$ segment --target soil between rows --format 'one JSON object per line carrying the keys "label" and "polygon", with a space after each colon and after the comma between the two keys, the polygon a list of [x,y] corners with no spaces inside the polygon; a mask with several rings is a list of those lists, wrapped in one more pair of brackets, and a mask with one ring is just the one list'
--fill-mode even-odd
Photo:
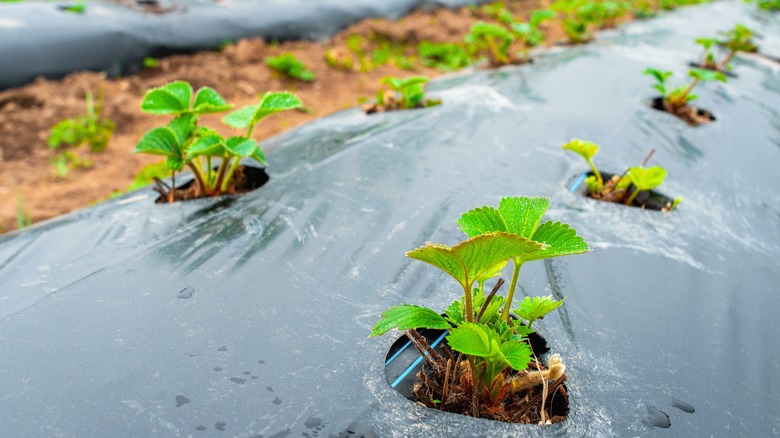
{"label": "soil between rows", "polygon": [[[161,60],[160,67],[127,77],[111,79],[101,73],[89,72],[74,73],[60,80],[39,79],[28,85],[0,92],[0,226],[4,232],[15,229],[17,221],[17,199],[21,197],[24,211],[36,222],[73,211],[104,199],[116,190],[124,190],[143,166],[160,161],[160,157],[132,154],[135,144],[147,130],[168,120],[140,112],[140,104],[145,91],[174,80],[187,80],[195,87],[208,86],[215,88],[231,103],[238,107],[256,102],[257,96],[266,91],[288,90],[297,94],[311,111],[281,113],[266,120],[258,128],[255,138],[261,140],[312,120],[358,104],[362,100],[372,98],[380,87],[378,82],[383,76],[439,75],[443,73],[416,63],[415,71],[403,70],[389,63],[367,73],[338,70],[327,65],[323,56],[325,51],[334,47],[345,47],[346,38],[352,34],[385,36],[393,40],[413,44],[423,40],[435,42],[460,42],[475,21],[487,18],[477,11],[461,8],[416,11],[401,20],[368,19],[345,29],[326,42],[292,42],[268,44],[258,39],[242,40],[217,52],[203,52],[192,55],[177,55]],[[51,127],[64,118],[77,116],[85,112],[84,93],[89,90],[97,93],[101,88],[105,90],[104,116],[116,121],[116,131],[106,151],[98,154],[87,153],[84,147],[79,148],[80,153],[94,163],[92,169],[72,171],[66,178],[57,178],[49,161],[59,152],[48,148],[47,140]],[[265,57],[291,51],[315,73],[316,82],[308,83],[280,78],[264,65]],[[515,17],[526,19],[532,10],[545,7],[547,1],[507,1]],[[548,45],[563,38],[563,32],[557,22],[543,24]],[[205,123],[220,128],[217,116],[203,118]],[[223,134],[232,134],[226,127]]]}

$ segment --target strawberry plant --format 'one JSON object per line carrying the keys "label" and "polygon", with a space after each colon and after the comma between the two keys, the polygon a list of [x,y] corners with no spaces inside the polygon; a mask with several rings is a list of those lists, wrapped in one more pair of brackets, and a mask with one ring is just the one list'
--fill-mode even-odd
{"label": "strawberry plant", "polygon": [[[231,128],[245,129],[245,134],[226,138],[212,129],[199,125],[199,116],[206,114],[221,113],[233,108],[211,87],[201,87],[194,96],[191,84],[183,81],[176,81],[146,92],[141,109],[149,114],[174,116],[167,125],[151,129],[141,139],[135,148],[135,153],[147,153],[166,157],[166,166],[172,173],[172,185],[169,189],[160,183],[157,189],[168,202],[173,202],[175,195],[175,173],[186,167],[192,171],[196,181],[190,192],[182,197],[194,197],[213,196],[236,192],[236,177],[242,158],[250,158],[261,164],[266,165],[265,155],[252,136],[256,125],[266,117],[279,112],[301,107],[302,103],[297,97],[287,92],[265,93],[260,98],[259,103],[243,107],[223,117],[222,122]],[[215,168],[213,159],[219,159],[219,165]]]}
{"label": "strawberry plant", "polygon": [[[755,0],[757,6],[761,9],[769,11],[780,11],[780,0]],[[746,2],[750,2],[754,0],[746,0]]]}
{"label": "strawberry plant", "polygon": [[693,68],[689,70],[689,76],[694,79],[687,85],[671,86],[668,83],[668,79],[673,75],[673,71],[664,71],[652,68],[647,68],[644,73],[652,76],[657,82],[652,86],[661,93],[660,108],[682,119],[687,123],[693,126],[711,121],[712,119],[711,115],[705,114],[701,114],[699,110],[687,105],[698,97],[691,93],[699,83],[716,80],[726,83],[727,79],[723,72],[697,68]]}
{"label": "strawberry plant", "polygon": [[425,99],[425,86],[431,79],[421,76],[405,78],[401,78],[388,76],[381,79],[379,83],[387,87],[379,90],[376,97],[376,103],[365,108],[366,112],[370,113],[397,110],[404,110],[429,107],[439,105],[442,101],[435,99]]}
{"label": "strawberry plant", "polygon": [[582,0],[557,0],[551,4],[551,10],[562,13],[561,24],[563,29],[570,44],[581,44],[589,41],[593,39],[593,35],[590,31],[590,25],[593,17],[590,11],[588,3]]}
{"label": "strawberry plant", "polygon": [[[573,152],[583,158],[591,168],[591,174],[586,177],[584,181],[587,189],[587,195],[591,198],[608,202],[621,203],[630,206],[644,207],[644,204],[636,202],[637,196],[646,191],[651,190],[661,185],[666,176],[667,172],[662,166],[655,166],[648,168],[643,167],[653,154],[654,150],[646,157],[642,165],[629,168],[624,174],[611,176],[606,182],[593,162],[593,158],[599,150],[599,146],[594,143],[578,139],[574,139],[562,146],[563,149]],[[661,208],[665,210],[673,210],[682,200],[678,198]]]}
{"label": "strawberry plant", "polygon": [[548,10],[533,10],[527,22],[512,22],[511,28],[519,44],[520,50],[520,63],[530,62],[529,53],[531,49],[540,45],[544,40],[544,35],[539,28],[542,22],[555,18],[555,12]]}
{"label": "strawberry plant", "polygon": [[[712,38],[700,38],[695,41],[704,48],[704,55],[699,63],[699,67],[710,70],[721,71],[725,71],[730,70],[729,62],[740,52],[753,53],[758,51],[758,47],[753,40],[753,31],[745,26],[737,23],[734,28],[728,31],[720,32],[724,39]],[[713,49],[718,47],[722,47],[728,51],[722,59],[718,61]]]}
{"label": "strawberry plant", "polygon": [[299,60],[291,52],[286,52],[278,56],[266,58],[265,63],[270,68],[278,73],[283,75],[288,78],[295,79],[306,82],[312,82],[315,78],[313,72],[311,72],[303,62]]}
{"label": "strawberry plant", "polygon": [[[442,270],[454,279],[459,286],[459,297],[445,311],[444,317],[430,308],[406,304],[389,308],[374,327],[370,336],[379,336],[393,329],[404,331],[424,357],[428,366],[418,376],[421,380],[414,388],[418,401],[430,407],[506,421],[529,421],[529,411],[535,412],[533,421],[545,421],[549,419],[544,407],[547,397],[545,390],[548,381],[555,380],[552,386],[557,388],[565,379],[565,366],[558,355],[551,357],[549,369],[530,369],[534,355],[526,337],[533,332],[530,326],[563,303],[548,297],[526,298],[515,311],[521,320],[509,318],[519,267],[525,262],[589,251],[588,244],[567,225],[550,221],[540,224],[542,217],[549,206],[547,198],[507,197],[502,199],[498,208],[485,206],[463,214],[457,222],[470,238],[453,247],[430,243],[406,254],[411,258],[425,262]],[[484,281],[497,276],[510,259],[516,264],[513,284],[506,299],[495,294],[504,280],[499,280],[489,295],[485,295]],[[458,354],[457,359],[445,348],[443,356],[432,350],[415,330],[421,328],[449,330],[446,339],[450,349]],[[516,409],[516,401],[537,393],[542,385],[541,408],[537,405]]]}
{"label": "strawberry plant", "polygon": [[482,22],[477,22],[471,28],[469,34],[463,39],[472,52],[479,54],[486,54],[489,60],[489,64],[494,67],[512,64],[512,57],[510,53],[510,49],[515,40],[514,34],[505,28],[499,25]]}

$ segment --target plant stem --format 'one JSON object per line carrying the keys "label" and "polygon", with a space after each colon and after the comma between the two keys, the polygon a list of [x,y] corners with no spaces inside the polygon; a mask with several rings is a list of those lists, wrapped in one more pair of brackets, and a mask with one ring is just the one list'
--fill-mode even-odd
{"label": "plant stem", "polygon": [[504,321],[508,321],[509,317],[509,313],[519,274],[522,264],[523,263],[516,259],[513,259],[514,265],[514,269],[510,285],[509,290],[501,317]]}
{"label": "plant stem", "polygon": [[223,157],[218,170],[216,180],[214,187],[216,188],[220,187],[225,177],[226,172],[229,166],[231,158],[226,156],[227,157]]}
{"label": "plant stem", "polygon": [[199,187],[196,193],[196,197],[200,195],[203,192],[207,190],[207,186],[205,184],[204,177],[200,169],[191,161],[186,165],[190,168],[194,175],[197,183]]}
{"label": "plant stem", "polygon": [[465,308],[466,318],[467,322],[474,322],[474,316],[472,298],[470,288],[468,284],[464,286],[464,296]]}
{"label": "plant stem", "polygon": [[733,58],[736,54],[736,51],[732,50],[724,58],[716,67],[716,70],[721,71],[722,71]]}
{"label": "plant stem", "polygon": [[603,184],[604,184],[602,175],[600,173],[590,158],[587,161],[597,179],[599,191],[603,190]]}
{"label": "plant stem", "polygon": [[679,95],[678,98],[672,101],[673,106],[675,110],[684,106],[687,104],[687,97],[692,91],[699,82],[701,80],[698,78],[694,78],[690,85],[686,88],[684,92]]}
{"label": "plant stem", "polygon": [[486,310],[489,304],[505,281],[501,277],[499,279],[493,288],[490,293],[486,298],[476,318],[475,322],[478,323]]}
{"label": "plant stem", "polygon": [[636,198],[640,191],[636,186],[634,191],[625,203],[625,205],[629,206],[632,205],[633,202],[635,198]]}
{"label": "plant stem", "polygon": [[493,56],[494,61],[494,65],[504,65],[503,58],[499,52],[495,42],[492,37],[487,37],[486,40],[490,51]]}
{"label": "plant stem", "polygon": [[220,189],[223,193],[227,192],[229,187],[232,180],[233,174],[240,164],[240,158],[236,157],[229,169],[221,185]]}

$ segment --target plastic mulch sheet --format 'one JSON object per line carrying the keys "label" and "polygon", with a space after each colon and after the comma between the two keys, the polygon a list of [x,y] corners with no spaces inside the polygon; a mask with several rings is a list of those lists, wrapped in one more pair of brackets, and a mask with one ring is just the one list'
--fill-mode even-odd
{"label": "plastic mulch sheet", "polygon": [[[780,433],[780,325],[774,311],[780,306],[780,123],[780,67],[755,56],[738,56],[732,81],[701,86],[699,104],[715,113],[717,122],[696,128],[649,107],[652,79],[640,73],[648,66],[677,70],[679,79],[698,50],[692,40],[743,23],[762,32],[761,49],[780,55],[780,21],[735,1],[682,10],[602,34],[596,44],[547,52],[532,66],[457,74],[433,82],[430,93],[445,102],[436,108],[367,116],[355,108],[306,125],[266,142],[272,179],[261,189],[240,197],[154,206],[155,194],[146,189],[0,239],[0,420],[8,436],[502,436],[655,436],[656,428],[670,425],[670,436],[772,436]],[[405,302],[441,309],[455,297],[459,286],[432,267],[405,257],[404,252],[430,241],[453,245],[464,238],[453,220],[462,212],[482,204],[496,204],[503,195],[547,195],[553,200],[547,218],[570,223],[595,249],[589,254],[526,264],[521,275],[522,294],[567,296],[563,308],[534,325],[567,364],[571,411],[566,422],[547,427],[492,422],[421,408],[389,387],[384,372],[385,356],[395,337],[366,338],[382,309]],[[571,179],[588,168],[579,158],[559,148],[574,136],[601,144],[596,164],[615,173],[640,162],[651,148],[657,149],[651,163],[666,166],[669,176],[659,191],[685,200],[675,212],[663,213],[594,202],[569,191]]]}
{"label": "plastic mulch sheet", "polygon": [[137,69],[144,57],[170,53],[212,49],[227,41],[251,37],[261,37],[267,40],[318,39],[327,37],[350,24],[369,17],[399,18],[416,8],[438,6],[456,7],[487,0],[290,0],[174,1],[162,1],[152,8],[140,6],[130,8],[103,0],[88,2],[84,13],[67,12],[60,7],[69,3],[34,2],[0,3],[0,90],[29,82],[37,76],[58,77],[77,70],[107,71],[111,75],[123,74]]}

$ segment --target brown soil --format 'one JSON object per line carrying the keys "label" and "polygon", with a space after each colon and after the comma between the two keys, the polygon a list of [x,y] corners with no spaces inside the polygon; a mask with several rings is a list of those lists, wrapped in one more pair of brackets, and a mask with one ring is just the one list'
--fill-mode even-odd
{"label": "brown soil", "polygon": [[[454,10],[415,11],[401,20],[368,19],[345,29],[328,42],[291,42],[275,45],[256,39],[242,40],[217,52],[203,52],[192,55],[179,55],[162,59],[159,67],[130,77],[108,78],[102,73],[78,72],[59,80],[39,79],[28,85],[0,92],[0,227],[6,231],[17,228],[17,200],[21,198],[24,210],[36,222],[81,208],[105,198],[115,191],[125,189],[144,165],[159,162],[161,157],[133,154],[132,150],[145,131],[162,123],[167,123],[167,118],[145,114],[140,111],[140,104],[145,91],[174,80],[187,80],[195,87],[210,86],[219,91],[229,102],[240,106],[256,102],[257,96],[266,91],[289,90],[297,94],[312,111],[280,113],[259,125],[256,139],[261,140],[298,125],[352,106],[375,95],[379,87],[378,82],[383,76],[440,75],[438,71],[416,64],[415,71],[403,70],[391,64],[384,65],[373,71],[363,73],[329,67],[323,56],[327,49],[343,49],[348,36],[355,33],[368,37],[382,36],[411,46],[422,40],[437,42],[460,42],[475,20],[487,18],[468,8]],[[67,178],[57,178],[49,161],[59,152],[46,147],[50,128],[64,118],[77,116],[85,112],[85,91],[105,90],[104,116],[116,121],[116,131],[106,151],[96,154],[79,147],[80,154],[94,163],[92,169],[71,171]],[[265,57],[291,51],[315,73],[316,80],[313,84],[280,78],[263,64]],[[516,16],[526,19],[532,10],[546,6],[547,0],[518,0],[506,2]],[[557,23],[544,23],[548,43],[561,39],[564,34]],[[219,127],[218,116],[204,119],[209,126]]]}
{"label": "brown soil", "polygon": [[709,123],[716,120],[715,116],[709,111],[689,105],[685,105],[678,108],[674,108],[668,104],[665,100],[659,97],[653,100],[652,107],[655,109],[667,112],[679,118],[689,125],[694,127]]}
{"label": "brown soil", "polygon": [[493,400],[486,390],[475,395],[474,390],[474,382],[469,362],[465,359],[459,362],[461,356],[445,347],[441,349],[442,355],[431,349],[423,337],[412,330],[406,333],[419,351],[426,351],[425,362],[412,389],[413,393],[413,400],[428,408],[505,422],[532,424],[550,424],[565,420],[569,410],[569,399],[564,383],[567,379],[562,361],[558,355],[551,357],[550,371],[542,364],[532,361],[529,367],[532,371],[513,372],[504,371],[497,396]]}

